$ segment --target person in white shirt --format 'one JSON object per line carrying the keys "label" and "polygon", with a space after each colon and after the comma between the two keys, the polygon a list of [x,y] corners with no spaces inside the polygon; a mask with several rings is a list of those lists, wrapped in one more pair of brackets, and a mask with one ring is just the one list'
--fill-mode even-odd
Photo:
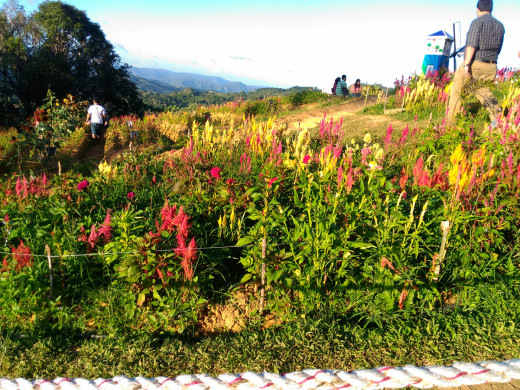
{"label": "person in white shirt", "polygon": [[108,117],[104,107],[97,103],[98,100],[95,96],[93,99],[93,103],[88,109],[86,124],[91,126],[92,137],[93,143],[99,143],[103,134],[103,129],[108,123]]}

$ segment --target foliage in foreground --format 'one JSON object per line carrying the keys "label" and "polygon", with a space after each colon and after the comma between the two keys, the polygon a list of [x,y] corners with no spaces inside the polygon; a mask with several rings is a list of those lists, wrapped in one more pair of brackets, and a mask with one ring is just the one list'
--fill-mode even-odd
{"label": "foliage in foreground", "polygon": [[[1,238],[6,255],[0,267],[0,321],[6,354],[10,356],[32,353],[47,361],[53,343],[75,344],[71,339],[41,341],[31,350],[18,335],[37,341],[58,333],[70,334],[101,333],[109,337],[98,347],[86,340],[80,346],[96,355],[114,349],[107,357],[113,366],[133,375],[129,365],[118,366],[122,341],[146,352],[158,347],[158,340],[188,353],[181,369],[214,372],[219,367],[242,372],[242,361],[268,369],[289,371],[313,365],[313,360],[273,354],[265,348],[256,361],[246,343],[321,351],[319,342],[304,346],[302,340],[315,329],[317,340],[328,340],[325,356],[339,356],[356,367],[377,365],[386,353],[406,364],[412,356],[416,363],[471,356],[468,345],[485,355],[510,357],[517,341],[519,260],[518,199],[520,188],[520,92],[513,82],[503,101],[508,113],[500,120],[497,131],[479,134],[463,119],[457,127],[436,126],[393,129],[390,125],[384,137],[347,140],[341,122],[323,120],[316,135],[305,130],[289,135],[273,119],[263,123],[247,117],[238,123],[199,126],[193,119],[189,138],[177,133],[176,140],[187,139],[185,146],[161,157],[129,152],[113,165],[101,164],[97,173],[87,177],[73,172],[54,177],[14,175],[3,180],[0,192]],[[158,132],[166,133],[178,118],[172,112],[135,121],[136,138],[155,140]],[[200,335],[231,329],[221,324],[207,324],[229,305],[237,307],[231,314],[243,333],[196,341]],[[108,138],[128,142],[129,118],[114,119]],[[222,341],[237,347],[234,354],[243,360],[223,361],[211,356]],[[27,365],[9,368],[10,372],[48,373],[27,357]],[[172,351],[168,345],[149,372],[161,371]],[[191,347],[208,352],[208,359],[191,359]],[[419,356],[405,347],[408,339],[422,345]],[[77,365],[100,369],[96,363],[85,364],[81,353]],[[263,307],[258,302],[263,286],[266,292]],[[483,341],[493,343],[489,350],[479,344]],[[58,374],[68,368],[47,368]],[[345,364],[332,359],[329,366]],[[272,326],[267,331],[258,331],[264,325]],[[140,336],[134,345],[127,339]],[[328,362],[318,351],[319,362]],[[51,355],[59,362],[65,355]]]}

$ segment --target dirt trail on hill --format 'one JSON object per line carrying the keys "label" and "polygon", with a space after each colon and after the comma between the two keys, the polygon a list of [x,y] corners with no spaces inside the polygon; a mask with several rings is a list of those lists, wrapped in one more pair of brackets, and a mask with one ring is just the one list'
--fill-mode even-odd
{"label": "dirt trail on hill", "polygon": [[106,152],[105,149],[105,145],[104,141],[99,144],[92,144],[91,142],[83,154],[80,161],[83,161],[89,165],[89,166],[96,167],[104,160],[108,163],[110,163],[124,150],[113,150]]}
{"label": "dirt trail on hill", "polygon": [[[289,115],[281,118],[282,122],[287,123],[289,131],[296,131],[302,128],[313,129],[318,127],[326,114],[326,120],[330,120],[331,117],[336,121],[343,117],[343,127],[347,137],[363,137],[368,131],[372,134],[384,134],[390,124],[396,129],[401,129],[405,127],[407,123],[390,116],[384,115],[359,115],[358,112],[362,110],[365,105],[365,98],[353,98],[337,105],[324,108],[314,109]],[[377,102],[377,96],[369,96],[366,103],[367,107]]]}

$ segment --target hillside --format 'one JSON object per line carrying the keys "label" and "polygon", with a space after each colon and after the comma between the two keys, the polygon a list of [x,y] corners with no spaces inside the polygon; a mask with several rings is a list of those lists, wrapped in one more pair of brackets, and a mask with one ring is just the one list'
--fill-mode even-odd
{"label": "hillside", "polygon": [[[214,76],[208,76],[199,74],[175,72],[163,69],[131,67],[131,75],[149,80],[161,82],[160,87],[165,88],[163,84],[180,89],[189,88],[199,90],[207,90],[224,93],[230,93],[249,92],[258,89],[258,87],[247,85],[243,83],[230,81],[220,77]],[[147,92],[161,92],[153,89],[159,87],[155,84],[149,85],[142,83],[139,88]]]}
{"label": "hillside", "polygon": [[131,81],[134,82],[138,89],[142,91],[160,94],[167,94],[173,92],[177,92],[182,90],[182,88],[172,86],[172,85],[156,80],[148,79],[134,75],[131,75]]}

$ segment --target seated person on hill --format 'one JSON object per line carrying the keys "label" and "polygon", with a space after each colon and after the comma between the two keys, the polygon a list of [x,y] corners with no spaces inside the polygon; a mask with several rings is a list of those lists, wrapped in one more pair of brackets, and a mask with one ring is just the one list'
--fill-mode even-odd
{"label": "seated person on hill", "polygon": [[336,88],[336,95],[340,96],[342,95],[345,97],[347,97],[349,92],[348,89],[348,87],[346,81],[346,75],[342,75],[341,79],[337,85]]}
{"label": "seated person on hill", "polygon": [[339,78],[341,77],[337,77],[334,82],[332,89],[332,95],[336,95],[336,90],[337,86],[341,79]]}
{"label": "seated person on hill", "polygon": [[362,87],[360,81],[360,79],[357,79],[355,83],[351,86],[351,90],[352,96],[356,97],[360,97],[362,92]]}

